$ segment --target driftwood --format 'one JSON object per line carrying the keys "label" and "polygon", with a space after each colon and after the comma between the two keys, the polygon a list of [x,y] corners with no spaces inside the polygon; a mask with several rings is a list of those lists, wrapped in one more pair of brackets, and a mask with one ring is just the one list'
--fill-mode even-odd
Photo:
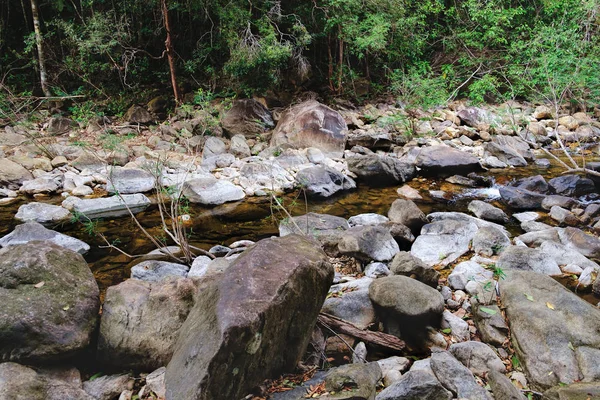
{"label": "driftwood", "polygon": [[406,350],[406,346],[405,342],[395,336],[381,332],[370,331],[361,329],[348,322],[326,313],[320,313],[318,317],[318,324],[319,324],[335,332],[352,336],[366,342],[380,346],[388,349],[400,352]]}

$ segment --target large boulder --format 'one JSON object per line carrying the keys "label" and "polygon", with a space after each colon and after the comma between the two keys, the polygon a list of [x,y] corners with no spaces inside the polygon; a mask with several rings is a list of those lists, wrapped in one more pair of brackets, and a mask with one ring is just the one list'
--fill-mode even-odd
{"label": "large boulder", "polygon": [[597,366],[600,358],[600,310],[577,296],[552,278],[535,271],[506,271],[506,278],[499,281],[502,303],[506,309],[507,320],[510,326],[511,336],[517,355],[527,375],[530,386],[535,390],[543,390],[559,384],[568,384],[578,381],[596,381],[600,379]]}
{"label": "large boulder", "polygon": [[586,233],[579,229],[570,227],[564,228],[553,227],[551,228],[537,231],[529,232],[519,236],[515,239],[529,246],[538,247],[545,241],[550,241],[564,245],[567,249],[574,250],[591,259],[600,259],[600,239],[594,235]]}
{"label": "large boulder", "polygon": [[411,248],[411,254],[421,260],[426,264],[432,266],[438,264],[446,265],[454,261],[464,254],[469,251],[471,242],[478,230],[477,224],[471,222],[447,219],[431,223],[422,227],[421,234],[416,239]]}
{"label": "large boulder", "polygon": [[0,363],[0,399],[13,400],[98,400],[87,393],[79,386],[72,383],[52,376],[48,374],[38,373],[34,369],[12,362]]}
{"label": "large boulder", "polygon": [[515,187],[503,186],[499,189],[502,200],[508,205],[514,209],[519,210],[529,210],[541,208],[542,202],[545,197],[543,194]]}
{"label": "large boulder", "polygon": [[270,146],[290,146],[294,148],[304,148],[315,147],[335,157],[341,157],[344,150],[348,129],[345,121],[339,113],[316,101],[311,100],[293,106],[283,113],[273,133]]}
{"label": "large boulder", "polygon": [[208,278],[201,284],[202,294],[181,329],[175,352],[166,372],[167,399],[225,400],[242,398],[253,387],[261,383],[265,379],[294,368],[306,349],[316,320],[332,281],[334,272],[325,255],[316,242],[297,235],[290,235],[285,237],[262,240],[244,252],[220,277]]}
{"label": "large boulder", "polygon": [[24,222],[33,221],[46,225],[60,224],[68,221],[71,217],[71,213],[63,207],[45,203],[33,202],[20,206],[15,216],[16,220]]}
{"label": "large boulder", "polygon": [[46,228],[41,224],[32,221],[16,226],[14,230],[0,239],[0,247],[5,247],[18,245],[28,243],[32,241],[48,241],[65,248],[84,255],[91,248],[88,244],[80,240]]}
{"label": "large boulder", "polygon": [[423,147],[416,158],[416,166],[421,169],[421,173],[425,175],[433,175],[438,176],[465,175],[471,172],[480,170],[481,168],[478,158],[469,153],[458,150],[448,146],[438,146]]}
{"label": "large boulder", "polygon": [[25,244],[0,249],[0,361],[50,362],[63,359],[77,354],[89,344],[97,321],[99,306],[99,288],[87,264],[81,255],[46,241],[35,241]]}
{"label": "large boulder", "polygon": [[427,223],[427,219],[425,215],[413,201],[405,199],[396,199],[392,204],[388,212],[388,217],[392,223],[399,223],[408,227],[413,233],[417,234],[423,226]]}
{"label": "large boulder", "polygon": [[406,182],[414,178],[416,171],[414,165],[405,162],[393,157],[374,154],[362,155],[358,154],[347,158],[348,169],[353,173],[357,175],[358,179],[372,186],[397,184]]}
{"label": "large boulder", "polygon": [[8,159],[4,158],[0,158],[0,184],[5,185],[19,185],[25,181],[33,179],[33,177],[29,171],[20,165]]}
{"label": "large boulder", "polygon": [[503,250],[496,263],[497,267],[504,269],[514,269],[532,271],[538,272],[543,274],[556,276],[562,274],[562,273],[555,259],[548,254],[539,249],[531,248],[524,246],[509,246]]}
{"label": "large boulder", "polygon": [[342,233],[338,245],[339,252],[343,255],[348,255],[365,260],[387,261],[392,259],[399,250],[399,246],[388,230],[382,226],[357,226],[349,229]]}
{"label": "large boulder", "polygon": [[234,101],[232,106],[225,114],[221,122],[224,130],[230,137],[240,134],[253,139],[262,134],[268,130],[273,128],[274,122],[270,111],[261,103],[253,99],[241,99]]}
{"label": "large boulder", "polygon": [[228,202],[241,200],[246,196],[241,187],[237,186],[227,180],[208,177],[188,180],[184,183],[182,191],[183,195],[191,202],[206,205],[219,205]]}
{"label": "large boulder", "polygon": [[155,188],[156,178],[149,172],[145,170],[137,168],[130,168],[114,167],[109,170],[107,188],[108,193],[130,194],[147,192]]}
{"label": "large boulder", "polygon": [[62,206],[76,214],[78,214],[90,219],[116,217],[125,215],[129,215],[130,212],[135,213],[145,210],[152,202],[144,194],[131,194],[129,195],[121,195],[103,198],[81,199],[73,196],[66,199],[62,202]]}
{"label": "large boulder", "polygon": [[548,182],[550,187],[557,193],[564,196],[581,196],[592,193],[596,193],[597,191],[593,181],[591,179],[582,177],[578,175],[564,175],[552,179]]}
{"label": "large boulder", "polygon": [[329,197],[338,192],[345,190],[356,189],[356,184],[353,179],[342,174],[342,173],[331,168],[319,166],[315,166],[303,169],[297,173],[296,180],[309,196],[324,197]]}
{"label": "large boulder", "polygon": [[497,135],[489,142],[484,145],[486,152],[508,165],[517,167],[526,166],[528,161],[533,160],[534,156],[528,144],[522,139],[518,137],[501,135]]}
{"label": "large boulder", "polygon": [[126,369],[149,371],[165,365],[170,361],[180,329],[198,298],[197,284],[195,280],[178,277],[170,277],[158,282],[150,282],[133,279],[127,280],[115,286],[109,287],[106,293],[98,340],[98,360],[105,365]]}

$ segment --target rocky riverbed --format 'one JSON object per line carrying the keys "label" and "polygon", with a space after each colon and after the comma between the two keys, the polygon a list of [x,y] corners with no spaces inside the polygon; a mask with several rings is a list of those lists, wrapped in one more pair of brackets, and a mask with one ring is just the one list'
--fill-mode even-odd
{"label": "rocky riverbed", "polygon": [[[18,125],[0,129],[0,248],[0,398],[13,399],[302,399],[307,397],[334,399],[567,399],[600,397],[600,270],[600,199],[595,172],[600,125],[593,113],[557,113],[548,107],[514,103],[478,108],[455,103],[444,109],[414,115],[389,102],[357,108],[344,104],[325,105],[309,100],[279,111],[258,100],[240,100],[221,115],[208,136],[202,109],[155,125],[145,108],[131,107],[126,124],[102,120],[80,128],[64,117],[54,117],[40,129]],[[170,233],[185,226],[192,258],[180,253],[161,225],[165,215]],[[160,208],[175,202],[175,226]],[[150,253],[132,262],[115,248],[130,253]]]}

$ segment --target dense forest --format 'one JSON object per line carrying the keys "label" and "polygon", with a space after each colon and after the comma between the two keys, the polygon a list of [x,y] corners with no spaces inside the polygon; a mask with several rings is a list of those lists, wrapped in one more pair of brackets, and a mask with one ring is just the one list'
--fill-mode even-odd
{"label": "dense forest", "polygon": [[4,0],[0,5],[0,106],[9,107],[7,97],[87,95],[80,112],[121,115],[133,101],[146,101],[156,94],[170,94],[181,103],[208,96],[241,97],[280,91],[292,92],[310,90],[326,96],[343,96],[358,100],[384,93],[392,93],[403,102],[426,107],[444,103],[458,96],[468,98],[475,102],[520,99],[550,101],[563,97],[590,104],[598,100],[600,92],[599,0],[314,0],[310,1],[238,0]]}

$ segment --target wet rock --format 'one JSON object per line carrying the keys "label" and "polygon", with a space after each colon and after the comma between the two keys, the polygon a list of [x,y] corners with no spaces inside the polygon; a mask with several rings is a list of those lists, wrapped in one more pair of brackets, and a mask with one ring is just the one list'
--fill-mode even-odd
{"label": "wet rock", "polygon": [[481,168],[478,158],[468,153],[446,146],[431,146],[422,148],[416,160],[416,165],[421,169],[421,173],[425,175],[430,175],[443,176],[459,174],[466,174],[470,172],[480,170]]}
{"label": "wet rock", "polygon": [[343,255],[349,255],[361,259],[381,261],[387,261],[392,259],[399,250],[398,245],[387,229],[381,226],[358,226],[349,229],[342,233],[338,245],[339,252]]}
{"label": "wet rock", "polygon": [[21,188],[18,190],[22,193],[25,193],[30,195],[41,194],[48,194],[53,193],[58,191],[61,186],[59,184],[55,178],[49,177],[40,177],[32,180],[28,180],[23,182]]}
{"label": "wet rock", "polygon": [[542,207],[546,210],[550,210],[554,206],[559,206],[568,209],[570,209],[577,205],[577,201],[570,197],[563,196],[559,195],[550,195],[546,196],[542,202]]}
{"label": "wet rock", "polygon": [[343,117],[337,112],[317,101],[311,100],[296,105],[283,113],[272,135],[271,146],[289,145],[294,148],[306,148],[313,147],[321,150],[336,157],[341,157],[344,150],[348,129]]}
{"label": "wet rock", "polygon": [[185,399],[190,398],[215,400],[241,398],[253,387],[261,383],[264,379],[293,369],[306,350],[311,333],[333,277],[333,269],[317,243],[297,235],[292,235],[280,238],[262,240],[242,254],[222,275],[222,279],[206,279],[201,286],[202,294],[182,328],[173,358],[167,367],[166,378],[167,398]]}
{"label": "wet rock", "polygon": [[520,390],[512,384],[511,380],[501,373],[494,370],[491,370],[488,375],[488,382],[491,387],[495,400],[526,400],[526,397],[522,394]]}
{"label": "wet rock", "polygon": [[508,223],[508,216],[500,209],[480,200],[472,200],[468,206],[468,210],[474,214],[478,218],[499,223]]}
{"label": "wet rock", "polygon": [[492,398],[484,388],[478,385],[471,371],[463,365],[446,350],[441,352],[433,353],[431,359],[431,366],[435,375],[442,384],[446,388],[459,398],[463,399],[480,400],[491,400]]}
{"label": "wet rock", "polygon": [[560,382],[568,384],[587,378],[585,374],[590,372],[586,367],[593,359],[597,360],[598,351],[580,352],[577,358],[578,349],[584,347],[599,350],[600,346],[598,335],[600,328],[600,310],[583,300],[550,277],[530,271],[507,271],[505,279],[500,281],[500,290],[516,351],[532,388],[542,390],[555,386]]}
{"label": "wet rock", "polygon": [[464,290],[468,282],[472,280],[484,282],[493,278],[493,272],[482,267],[479,263],[472,261],[464,261],[455,266],[448,278],[448,284],[455,290]]}
{"label": "wet rock", "polygon": [[32,221],[21,225],[17,225],[13,231],[0,239],[0,247],[6,247],[24,244],[34,241],[46,241],[51,242],[57,245],[73,251],[80,254],[85,254],[91,248],[88,244],[80,240],[63,234],[46,228],[37,222]]}
{"label": "wet rock", "polygon": [[348,400],[375,400],[377,384],[382,377],[382,371],[377,362],[372,362],[365,364],[349,364],[329,370],[325,378],[325,387],[330,393],[335,391],[335,394],[325,394],[325,396],[319,396],[325,399]]}
{"label": "wet rock", "polygon": [[136,168],[128,168],[114,167],[109,170],[107,180],[107,190],[109,193],[130,194],[147,192],[154,189],[156,179],[150,172]]}
{"label": "wet rock", "polygon": [[0,336],[0,359],[4,361],[49,362],[61,360],[75,355],[88,346],[98,317],[99,301],[99,292],[97,284],[87,264],[81,255],[46,241],[34,241],[29,243],[7,247],[0,250]]}
{"label": "wet rock", "polygon": [[513,187],[504,186],[500,188],[500,195],[505,203],[514,209],[521,210],[539,209],[545,196],[539,193]]}
{"label": "wet rock", "polygon": [[100,326],[97,357],[100,362],[106,365],[123,369],[153,370],[168,363],[171,358],[180,329],[196,301],[198,295],[197,284],[194,280],[177,277],[170,277],[158,282],[150,282],[131,279],[114,286],[109,287],[106,294]]}
{"label": "wet rock", "polygon": [[133,104],[127,111],[124,116],[125,120],[132,124],[141,124],[145,125],[153,122],[153,118],[146,108],[139,105]]}
{"label": "wet rock", "polygon": [[125,390],[133,388],[133,378],[128,374],[122,374],[118,375],[107,375],[96,378],[96,379],[87,381],[83,383],[83,387],[84,391],[97,400],[113,400]]}
{"label": "wet rock", "polygon": [[530,191],[540,193],[544,193],[548,191],[549,186],[545,179],[540,175],[535,175],[537,176],[528,177],[520,179],[513,183],[511,186]]}
{"label": "wet rock", "polygon": [[408,341],[419,342],[423,337],[423,333],[427,326],[439,326],[444,306],[444,300],[440,293],[436,290],[414,279],[403,276],[395,275],[374,280],[369,289],[369,295],[377,312],[384,324],[386,332],[393,334]]}
{"label": "wet rock", "polygon": [[412,200],[396,199],[392,204],[388,212],[388,216],[391,222],[399,223],[408,227],[415,234],[427,223],[427,219],[425,215]]}
{"label": "wet rock", "polygon": [[579,224],[580,220],[571,212],[559,206],[555,205],[551,209],[549,214],[551,218],[558,222],[559,224],[564,225],[575,226]]}
{"label": "wet rock", "polygon": [[387,388],[377,395],[376,400],[396,400],[400,399],[411,400],[449,400],[453,397],[451,392],[445,389],[433,374],[419,370],[412,370],[402,376],[400,380]]}
{"label": "wet rock", "polygon": [[465,342],[452,344],[449,349],[450,353],[465,366],[470,369],[473,374],[482,377],[488,374],[492,370],[504,373],[506,369],[502,361],[490,346],[480,342],[472,341]]}
{"label": "wet rock", "polygon": [[369,287],[374,279],[367,277],[363,277],[349,282],[332,285],[329,291],[330,294],[324,303],[322,311],[335,316],[344,320],[350,322],[361,329],[366,329],[374,323],[376,319],[375,311],[369,297]]}
{"label": "wet rock", "polygon": [[46,225],[50,225],[59,224],[70,220],[71,214],[68,210],[62,207],[44,203],[33,202],[20,206],[15,216],[15,219],[22,222],[34,221]]}
{"label": "wet rock", "polygon": [[338,192],[345,190],[356,189],[356,183],[349,177],[343,175],[342,173],[331,168],[316,166],[303,169],[297,173],[296,178],[302,188],[304,188],[309,196],[325,197],[329,197]]}
{"label": "wet rock", "polygon": [[481,337],[483,342],[497,346],[501,346],[507,338],[509,329],[502,315],[501,311],[497,305],[486,305],[482,311],[482,307],[478,306],[473,313],[474,322]]}
{"label": "wet rock", "polygon": [[226,112],[221,121],[224,130],[231,137],[235,135],[242,135],[247,138],[253,138],[264,133],[268,130],[274,128],[274,122],[270,111],[261,103],[253,99],[240,99],[234,101],[232,107]]}
{"label": "wet rock", "polygon": [[521,246],[508,246],[501,254],[496,263],[497,267],[504,269],[504,270],[513,269],[538,272],[547,275],[561,275],[562,273],[556,261],[549,255],[538,249]]}
{"label": "wet rock", "polygon": [[188,274],[189,267],[181,264],[171,262],[152,260],[146,260],[148,261],[143,261],[136,265],[131,269],[131,278],[152,282],[161,280],[163,278],[169,276],[180,276],[184,277]]}
{"label": "wet rock", "polygon": [[409,252],[400,251],[396,254],[390,265],[390,270],[393,274],[407,276],[418,280],[434,288],[438,286],[438,281],[440,276],[439,272],[434,269],[430,266],[422,262],[419,258],[415,257]]}
{"label": "wet rock", "polygon": [[493,226],[480,228],[473,238],[472,247],[474,252],[483,256],[491,257],[495,254],[499,254],[506,248],[511,245],[511,242],[504,232],[494,227]]}
{"label": "wet rock", "polygon": [[206,177],[208,178],[199,178],[186,181],[183,186],[182,192],[191,202],[206,205],[218,205],[228,202],[242,200],[245,196],[244,192],[241,188],[226,180]]}
{"label": "wet rock", "polygon": [[116,217],[125,215],[129,215],[129,212],[136,213],[144,210],[152,203],[144,194],[132,194],[128,195],[115,196],[104,198],[82,199],[75,197],[70,197],[62,202],[62,206],[75,213],[83,215],[90,219]]}
{"label": "wet rock", "polygon": [[422,228],[421,235],[417,237],[411,249],[411,254],[431,266],[438,264],[446,265],[454,261],[464,254],[468,251],[471,241],[479,229],[475,223],[447,219],[435,222],[426,225]]}
{"label": "wet rock", "polygon": [[9,400],[63,400],[67,399],[72,400],[98,400],[89,395],[79,387],[59,379],[45,376],[28,367],[12,362],[0,363],[0,398]]}
{"label": "wet rock", "polygon": [[368,184],[373,186],[397,184],[406,182],[410,180],[414,177],[416,172],[413,165],[389,156],[382,156],[375,154],[367,155],[354,155],[346,159],[349,171],[357,175],[357,179],[363,181]]}
{"label": "wet rock", "polygon": [[551,179],[549,182],[550,187],[557,193],[564,196],[577,196],[575,197],[597,192],[594,183],[591,179],[582,177],[578,175],[565,175]]}

